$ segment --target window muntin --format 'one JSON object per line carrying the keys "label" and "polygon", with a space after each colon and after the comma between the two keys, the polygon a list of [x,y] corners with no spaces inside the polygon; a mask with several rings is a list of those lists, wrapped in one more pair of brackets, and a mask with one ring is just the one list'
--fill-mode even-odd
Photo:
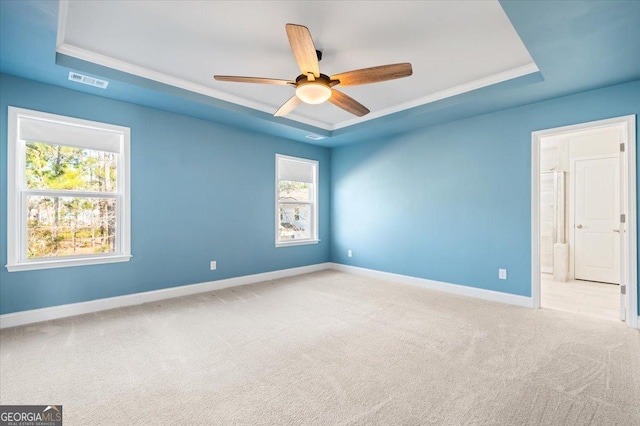
{"label": "window muntin", "polygon": [[129,128],[9,107],[8,228],[9,251],[7,269],[13,271],[124,261],[130,259],[129,165]]}
{"label": "window muntin", "polygon": [[317,161],[276,154],[276,246],[314,243],[318,243],[317,230],[317,197],[318,165]]}

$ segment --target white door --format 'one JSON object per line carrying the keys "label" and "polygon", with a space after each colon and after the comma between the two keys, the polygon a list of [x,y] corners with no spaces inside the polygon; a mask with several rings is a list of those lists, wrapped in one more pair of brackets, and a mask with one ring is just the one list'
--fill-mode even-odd
{"label": "white door", "polygon": [[575,214],[574,218],[575,230],[575,279],[620,284],[620,213],[619,160],[618,156],[607,158],[577,160],[575,166]]}
{"label": "white door", "polygon": [[[619,240],[620,254],[620,297],[620,319],[626,322],[627,302],[626,290],[628,283],[628,277],[626,265],[627,259],[628,235],[626,231],[626,220],[619,224],[620,235]],[[620,196],[619,209],[621,216],[628,211],[626,204],[627,194],[627,180],[626,151],[621,149],[619,156],[619,190]],[[627,146],[626,142],[622,142],[624,138],[620,131],[620,146]]]}

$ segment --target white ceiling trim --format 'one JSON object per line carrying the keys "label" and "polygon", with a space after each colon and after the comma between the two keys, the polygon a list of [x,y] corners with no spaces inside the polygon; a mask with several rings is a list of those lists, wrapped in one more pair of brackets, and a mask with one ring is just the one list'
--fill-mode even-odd
{"label": "white ceiling trim", "polygon": [[69,4],[69,0],[60,0],[59,4],[58,21],[57,35],[56,42],[56,47],[61,46],[64,42],[65,37],[66,33],[66,26]]}
{"label": "white ceiling trim", "polygon": [[531,63],[526,65],[506,71],[441,91],[419,98],[388,108],[372,112],[363,117],[348,120],[334,125],[331,130],[335,130],[384,116],[444,99],[502,82],[540,71],[535,63]]}
{"label": "white ceiling trim", "polygon": [[[130,74],[145,78],[193,92],[261,111],[269,114],[273,114],[273,107],[260,103],[252,101],[178,78],[86,50],[64,43],[57,48],[57,52],[63,54]],[[444,90],[391,107],[369,113],[365,116],[347,120],[334,125],[293,114],[289,115],[294,117],[296,121],[329,131],[336,130],[398,112],[458,95],[540,71],[534,62],[526,65]]]}
{"label": "white ceiling trim", "polygon": [[[57,52],[62,54],[151,80],[224,101],[250,108],[270,114],[274,112],[273,106],[250,100],[170,75],[123,61],[66,43],[65,38],[66,28],[69,6],[69,0],[59,0],[59,7],[57,39]],[[289,115],[289,119],[328,131],[333,131],[378,118],[465,93],[537,72],[539,68],[532,62],[526,65],[492,75],[415,99],[387,108],[372,112],[363,117],[356,117],[334,124],[308,118],[294,112]]]}
{"label": "white ceiling trim", "polygon": [[[62,54],[134,75],[207,96],[247,107],[268,113],[273,115],[274,107],[249,100],[223,92],[195,83],[116,59],[68,44],[64,43],[57,48],[57,52]],[[309,125],[327,130],[331,130],[330,126],[326,123],[302,117],[296,117],[295,121],[301,122]]]}
{"label": "white ceiling trim", "polygon": [[[235,96],[204,86],[122,61],[65,43],[66,27],[69,5],[69,0],[60,0],[59,7],[58,23],[56,45],[56,52],[120,71],[156,81],[193,92],[237,104],[268,113],[273,114],[273,107]],[[332,126],[327,123],[303,117],[296,117],[296,121],[330,131]]]}

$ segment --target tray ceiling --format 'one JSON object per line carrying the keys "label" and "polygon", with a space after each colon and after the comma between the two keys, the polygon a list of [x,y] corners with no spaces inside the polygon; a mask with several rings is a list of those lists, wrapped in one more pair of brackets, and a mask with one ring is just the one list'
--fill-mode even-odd
{"label": "tray ceiling", "polygon": [[368,116],[357,118],[329,103],[318,105],[302,105],[286,118],[329,130],[334,130],[538,71],[530,55],[497,1],[383,1],[299,2],[277,1],[73,1],[61,3],[58,36],[58,52],[135,75],[262,111],[272,113],[294,93],[291,87],[217,82],[212,79],[214,74],[237,75],[294,79],[299,71],[290,49],[284,27],[288,22],[308,26],[317,48],[322,51],[321,72],[330,75],[345,71],[397,62],[412,62],[414,75],[400,80],[340,89],[372,110]]}

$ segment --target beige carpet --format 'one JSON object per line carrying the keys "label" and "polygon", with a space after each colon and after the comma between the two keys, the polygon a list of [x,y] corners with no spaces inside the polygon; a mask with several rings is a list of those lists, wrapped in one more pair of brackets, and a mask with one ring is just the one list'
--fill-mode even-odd
{"label": "beige carpet", "polygon": [[309,424],[326,425],[415,424],[471,425],[482,424],[507,425],[640,425],[640,333],[620,323],[549,310],[533,310],[478,300],[331,271],[323,272],[8,330],[0,331],[0,404],[63,404],[65,425],[218,425]]}

